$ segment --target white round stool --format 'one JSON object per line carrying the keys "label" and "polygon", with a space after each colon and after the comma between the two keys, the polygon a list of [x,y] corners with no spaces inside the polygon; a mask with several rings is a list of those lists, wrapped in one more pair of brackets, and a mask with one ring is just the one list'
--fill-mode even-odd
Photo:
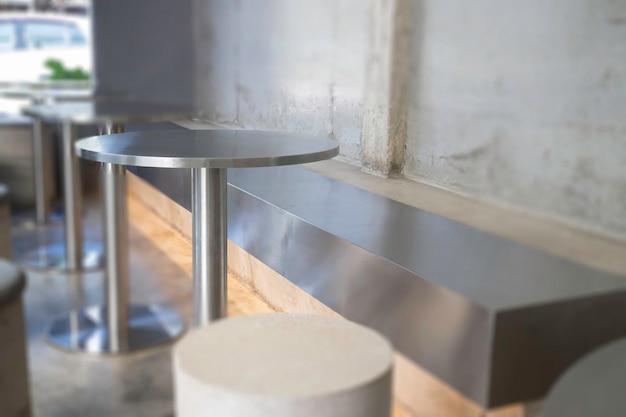
{"label": "white round stool", "polygon": [[173,351],[176,405],[177,417],[363,417],[389,417],[391,408],[392,348],[385,338],[374,331],[346,320],[321,316],[277,313],[224,319],[190,332],[178,342]]}
{"label": "white round stool", "polygon": [[541,416],[546,417],[614,417],[626,415],[626,338],[621,338],[600,347],[583,357],[565,371],[551,389],[544,402],[542,409]]}
{"label": "white round stool", "polygon": [[30,417],[30,401],[25,322],[23,310],[22,295],[26,283],[24,274],[12,264],[4,260],[0,260],[0,417]]}

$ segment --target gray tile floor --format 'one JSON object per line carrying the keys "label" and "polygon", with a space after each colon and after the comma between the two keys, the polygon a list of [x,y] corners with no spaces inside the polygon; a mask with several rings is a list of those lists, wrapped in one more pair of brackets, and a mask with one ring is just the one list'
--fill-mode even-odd
{"label": "gray tile floor", "polygon": [[[67,311],[74,301],[70,295],[70,285],[78,280],[83,286],[80,304],[87,305],[100,303],[103,298],[103,271],[97,271],[76,275],[28,271],[28,285],[25,295],[25,310],[27,324],[33,417],[60,417],[107,416],[160,417],[173,416],[170,347],[121,356],[92,356],[69,353],[55,348],[46,340],[46,329],[52,318]],[[157,248],[131,227],[130,231],[131,251],[130,261],[131,277],[131,298],[134,303],[156,302],[161,305],[169,306],[180,313],[188,323],[192,296],[191,280]],[[86,212],[86,236],[96,241],[100,240],[100,215],[97,204],[90,204]],[[14,255],[18,255],[39,239],[36,234],[14,231]],[[59,226],[45,229],[45,239],[63,239],[63,229]]]}

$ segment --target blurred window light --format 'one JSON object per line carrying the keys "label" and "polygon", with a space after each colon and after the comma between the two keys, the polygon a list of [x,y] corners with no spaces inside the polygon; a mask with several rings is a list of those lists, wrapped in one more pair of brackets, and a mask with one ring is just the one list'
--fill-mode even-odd
{"label": "blurred window light", "polygon": [[0,22],[0,51],[6,51],[15,49],[16,43],[15,28],[13,24],[9,22]]}
{"label": "blurred window light", "polygon": [[24,32],[25,42],[28,48],[36,48],[34,49],[74,45],[82,45],[86,44],[86,38],[79,32],[77,28],[71,25],[62,23],[54,22],[33,20],[31,21],[26,20],[20,23],[24,26]]}

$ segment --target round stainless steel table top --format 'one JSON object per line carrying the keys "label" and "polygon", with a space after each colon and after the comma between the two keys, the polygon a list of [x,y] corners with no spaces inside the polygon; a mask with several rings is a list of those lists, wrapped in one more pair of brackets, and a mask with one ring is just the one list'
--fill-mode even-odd
{"label": "round stainless steel table top", "polygon": [[112,100],[95,101],[65,102],[53,104],[33,105],[24,107],[22,111],[23,114],[39,118],[49,122],[70,122],[77,125],[86,124],[120,124],[136,122],[159,122],[170,121],[188,118],[196,113],[189,107],[176,105],[137,101],[126,99],[110,99]]}
{"label": "round stainless steel table top", "polygon": [[89,160],[122,165],[168,168],[225,168],[258,167],[299,164],[332,158],[338,154],[339,148],[337,141],[289,133],[240,130],[192,130],[180,131],[132,132],[86,138],[76,142],[77,153],[80,157]]}
{"label": "round stainless steel table top", "polygon": [[626,414],[626,397],[625,393],[626,379],[626,337],[603,346],[584,357],[566,370],[552,388],[544,402],[541,413],[542,417],[607,417],[622,416]]}

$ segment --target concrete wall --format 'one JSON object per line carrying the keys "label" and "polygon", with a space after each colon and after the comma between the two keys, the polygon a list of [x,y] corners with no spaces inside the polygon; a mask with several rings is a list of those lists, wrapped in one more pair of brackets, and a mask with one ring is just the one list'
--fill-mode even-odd
{"label": "concrete wall", "polygon": [[601,232],[626,239],[626,148],[623,144],[626,125],[623,112],[626,102],[626,2],[607,0],[556,0],[552,2],[484,0],[469,3],[459,0],[267,0],[258,3],[235,0],[136,0],[129,2],[94,0],[94,12],[99,90],[129,90],[140,98],[183,103],[196,102],[207,121],[234,127],[295,131],[336,138],[341,146],[341,158],[382,176],[402,175],[483,198],[509,203]]}
{"label": "concrete wall", "polygon": [[300,0],[296,2],[288,0],[268,0],[261,2],[219,1],[197,1],[196,6],[197,102],[208,120],[232,126],[251,128],[305,132],[338,139],[341,145],[343,157],[359,163],[361,156],[361,134],[368,47],[368,6],[361,0]]}
{"label": "concrete wall", "polygon": [[626,148],[623,143],[626,125],[623,115],[626,96],[626,3],[607,0],[558,0],[554,2],[482,0],[468,3],[461,0],[364,0],[321,1],[317,0],[248,2],[216,0],[195,2],[197,100],[207,119],[231,126],[299,131],[337,138],[341,145],[343,158],[372,172],[387,176],[399,174],[484,198],[506,202],[605,233],[626,237]]}
{"label": "concrete wall", "polygon": [[519,205],[552,216],[557,216],[603,232],[626,236],[626,121],[624,114],[626,97],[626,2],[606,0],[509,1],[485,0],[470,2],[459,0],[426,0],[414,13],[414,22],[421,22],[413,34],[405,175],[466,192]]}

